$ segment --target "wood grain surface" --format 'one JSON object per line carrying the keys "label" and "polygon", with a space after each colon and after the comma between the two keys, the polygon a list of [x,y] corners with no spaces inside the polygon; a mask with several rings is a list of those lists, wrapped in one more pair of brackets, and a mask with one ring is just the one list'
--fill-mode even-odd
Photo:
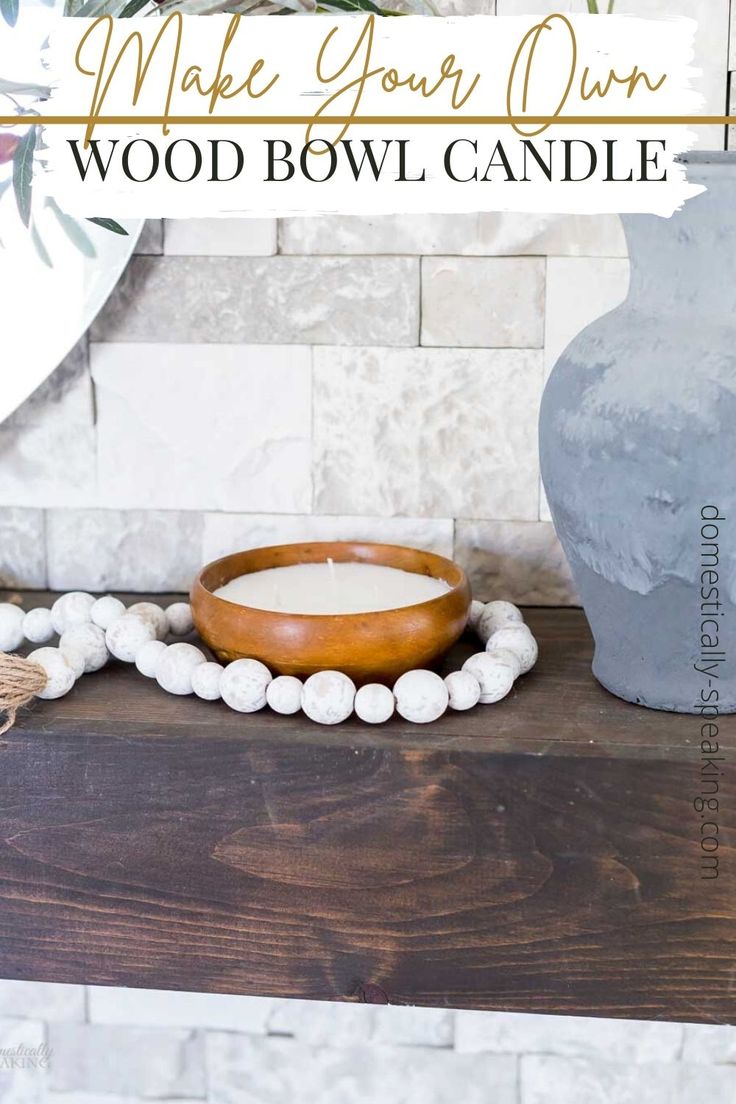
{"label": "wood grain surface", "polygon": [[[719,878],[701,878],[700,817],[692,805],[702,786],[699,719],[655,713],[620,702],[598,687],[589,672],[591,643],[582,613],[572,610],[527,611],[541,646],[541,662],[504,703],[445,718],[426,728],[395,721],[376,730],[354,721],[333,730],[268,713],[240,716],[217,704],[170,697],[123,664],[87,678],[61,702],[37,704],[0,742],[0,973],[3,977],[318,998],[713,1022],[736,1022],[736,892],[733,837],[736,785],[725,763],[719,798]],[[736,722],[724,717],[721,730],[725,759],[732,753]],[[464,639],[452,662],[478,646]]]}

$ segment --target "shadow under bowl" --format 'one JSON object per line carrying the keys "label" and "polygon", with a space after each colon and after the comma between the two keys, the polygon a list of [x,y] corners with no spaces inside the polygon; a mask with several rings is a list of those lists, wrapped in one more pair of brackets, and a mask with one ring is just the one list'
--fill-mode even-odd
{"label": "shadow under bowl", "polygon": [[[241,658],[255,658],[266,664],[273,673],[305,677],[321,670],[340,670],[359,684],[376,681],[391,685],[402,674],[410,669],[435,667],[464,631],[472,597],[465,572],[452,561],[429,552],[386,544],[350,542],[291,543],[230,554],[204,567],[193,584],[191,595],[192,616],[200,636],[220,660],[227,662]],[[451,590],[431,600],[396,609],[354,614],[294,614],[251,608],[219,598],[212,592],[239,576],[271,568],[306,563],[325,563],[328,557],[337,562],[357,562],[384,565],[446,581]]]}

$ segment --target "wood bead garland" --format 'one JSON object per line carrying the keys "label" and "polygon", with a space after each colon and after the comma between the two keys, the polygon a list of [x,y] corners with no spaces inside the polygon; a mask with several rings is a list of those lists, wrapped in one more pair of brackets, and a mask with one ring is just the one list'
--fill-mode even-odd
{"label": "wood bead garland", "polygon": [[97,626],[89,622],[84,624],[75,625],[65,631],[60,637],[58,647],[65,656],[69,653],[78,653],[83,661],[83,673],[93,673],[103,668],[108,662],[109,654],[106,644],[105,633]]}
{"label": "wood bead garland", "polygon": [[302,682],[294,676],[278,676],[269,683],[266,690],[267,703],[272,710],[281,715],[292,715],[298,713],[301,707]]}
{"label": "wood bead garland", "polygon": [[70,592],[58,598],[51,608],[51,618],[55,632],[60,635],[73,626],[86,623],[91,620],[91,611],[96,601],[93,596],[85,592]]}
{"label": "wood bead garland", "polygon": [[0,603],[0,652],[13,652],[22,644],[24,637],[23,623],[24,619],[24,611],[19,607],[9,603]]}
{"label": "wood bead garland", "polygon": [[188,695],[193,693],[192,676],[194,671],[197,666],[206,662],[206,657],[200,649],[193,645],[181,642],[168,645],[157,664],[155,677],[159,686],[166,691],[175,695]]}
{"label": "wood bead garland", "polygon": [[457,711],[465,711],[474,707],[479,702],[481,695],[481,688],[478,679],[469,671],[463,669],[449,674],[445,679],[445,684],[447,688],[449,699],[448,703],[450,708]]}
{"label": "wood bead garland", "polygon": [[106,631],[114,621],[121,617],[126,611],[124,603],[114,596],[108,595],[96,600],[90,610],[90,618],[92,622],[104,631]]}
{"label": "wood bead garland", "polygon": [[166,651],[167,645],[162,641],[154,639],[148,641],[142,645],[136,653],[134,662],[137,669],[143,676],[155,679],[159,663]]}
{"label": "wood bead garland", "polygon": [[488,652],[481,652],[470,657],[463,665],[462,670],[469,673],[476,678],[480,686],[480,695],[479,700],[481,704],[491,704],[500,700],[509,693],[513,685],[514,679],[512,671],[507,663],[498,660]]}
{"label": "wood bead garland", "polygon": [[220,685],[224,667],[216,662],[206,662],[194,667],[191,674],[191,683],[194,694],[202,700],[212,701],[221,699]]}
{"label": "wood bead garland", "polygon": [[393,690],[396,703],[396,710],[403,718],[414,723],[429,723],[438,719],[446,711],[449,699],[449,691],[443,679],[434,672],[427,670],[414,670],[405,673],[396,682]]}
{"label": "wood bead garland", "polygon": [[385,723],[394,714],[395,706],[395,700],[394,695],[388,687],[382,684],[375,683],[365,685],[358,689],[355,697],[354,708],[356,714],[363,722],[371,724],[378,724]]}
{"label": "wood bead garland", "polygon": [[337,671],[321,671],[310,676],[306,681],[302,690],[301,707],[307,716],[318,723],[329,725],[337,724],[347,719],[352,714],[356,691],[355,683],[346,675]]}
{"label": "wood bead garland", "polygon": [[267,667],[256,659],[241,659],[235,661],[225,668],[220,683],[220,693],[226,704],[236,711],[245,713],[256,712],[266,705],[266,691],[272,677]]}
{"label": "wood bead garland", "polygon": [[137,652],[144,644],[155,639],[155,631],[150,622],[131,614],[127,613],[111,623],[106,633],[106,644],[109,651],[114,657],[124,662],[133,663]]}
{"label": "wood bead garland", "polygon": [[35,697],[49,699],[64,696],[81,675],[100,670],[111,655],[124,662],[134,663],[143,676],[154,678],[165,691],[178,695],[195,694],[206,702],[221,699],[233,710],[249,714],[268,706],[285,716],[302,710],[314,722],[331,725],[345,721],[353,713],[366,724],[384,724],[395,712],[412,723],[425,724],[437,720],[447,709],[464,710],[501,700],[511,689],[516,678],[529,671],[537,660],[538,646],[519,609],[508,602],[472,603],[469,618],[487,649],[470,657],[460,669],[443,679],[430,670],[406,671],[392,688],[376,683],[357,689],[349,676],[337,671],[322,671],[302,682],[291,675],[273,678],[266,665],[255,659],[240,659],[225,667],[209,660],[201,649],[187,642],[165,643],[162,637],[192,632],[191,608],[184,602],[173,603],[166,611],[152,602],[137,602],[127,610],[120,600],[109,595],[97,600],[81,591],[58,598],[51,610],[32,610],[25,614],[15,605],[0,602],[0,641],[19,646],[24,637],[33,643],[49,641],[62,625],[58,647],[40,647],[26,658],[0,654],[0,711],[8,716],[3,731],[12,724],[17,710]]}
{"label": "wood bead garland", "polygon": [[[51,617],[51,610],[44,608],[37,608],[29,611],[24,617],[22,627],[24,636],[29,642],[39,644],[46,644],[54,637],[55,633]],[[15,646],[20,647],[20,643]]]}

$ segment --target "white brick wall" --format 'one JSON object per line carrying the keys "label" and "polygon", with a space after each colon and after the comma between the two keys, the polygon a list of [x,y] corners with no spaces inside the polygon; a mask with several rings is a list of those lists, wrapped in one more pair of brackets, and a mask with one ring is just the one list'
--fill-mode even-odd
{"label": "white brick wall", "polygon": [[457,1100],[473,1104],[706,1104],[733,1104],[736,1091],[736,1028],[362,1005],[322,1003],[217,995],[0,982],[0,1053],[18,1046],[52,1048],[47,1070],[0,1070],[0,1100],[14,1104],[117,1104],[159,1100],[219,1104],[442,1104]]}

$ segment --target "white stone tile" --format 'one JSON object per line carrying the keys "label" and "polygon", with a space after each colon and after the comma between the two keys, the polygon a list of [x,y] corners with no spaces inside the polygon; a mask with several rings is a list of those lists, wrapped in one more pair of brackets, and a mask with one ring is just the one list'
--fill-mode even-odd
{"label": "white stone tile", "polygon": [[96,497],[95,451],[96,441],[93,427],[81,426],[50,415],[42,423],[12,428],[0,427],[0,505],[31,507],[69,507],[94,504]]}
{"label": "white stone tile", "polygon": [[422,312],[421,343],[426,346],[454,346],[480,348],[535,348],[544,345],[544,262],[539,258],[485,257],[434,257],[422,259]]}
{"label": "white stone tile", "polygon": [[353,540],[405,545],[452,557],[454,521],[446,518],[353,517],[306,515],[272,515],[209,513],[204,518],[203,562],[208,562],[238,550],[286,543]]}
{"label": "white stone tile", "polygon": [[[0,1019],[0,1100],[5,1104],[39,1104],[43,1101],[50,1060],[45,1045],[44,1025],[41,1021]],[[16,1068],[19,1061],[26,1062],[26,1068]]]}
{"label": "white stone tile", "polygon": [[93,426],[94,417],[92,391],[86,338],[83,338],[72,350],[37,390],[1,424],[4,431],[29,426],[44,426],[51,419],[61,421],[66,425]]}
{"label": "white stone tile", "polygon": [[435,1047],[451,1047],[454,1039],[454,1012],[438,1008],[428,1008],[388,1005],[375,1007],[374,1029],[372,1038],[375,1043],[398,1046]]}
{"label": "white stone tile", "polygon": [[88,1092],[138,1096],[149,1098],[176,1097],[202,1097],[206,1094],[203,1037],[193,1032],[116,1026],[58,1024],[50,1026],[48,1041],[53,1051],[49,1079],[51,1091],[65,1093]]}
{"label": "white stone tile", "polygon": [[139,1027],[196,1028],[264,1034],[276,1002],[271,999],[236,995],[105,987],[88,987],[90,1022],[101,1024],[131,1025]]}
{"label": "white stone tile", "polygon": [[101,501],[111,507],[134,508],[305,511],[311,507],[311,350],[302,347],[211,345],[137,345],[123,344],[92,345],[92,369],[97,391],[98,429],[98,468]]}
{"label": "white stone tile", "polygon": [[517,1104],[516,1059],[500,1056],[480,1055],[462,1056],[446,1050],[363,1046],[339,1047],[312,1047],[287,1039],[211,1034],[207,1040],[210,1104],[317,1104],[421,1104],[445,1104],[456,1101],[471,1104]]}
{"label": "white stone tile", "polygon": [[391,350],[372,348],[351,350],[315,349],[314,439],[315,457],[315,509],[321,513],[350,513],[437,517],[467,516],[536,519],[538,508],[537,414],[542,381],[542,360],[540,352],[515,350]]}
{"label": "white stone tile", "polygon": [[[112,1094],[105,1092],[86,1091],[74,1092],[47,1092],[43,1096],[43,1104],[144,1104],[148,1104],[150,1098],[128,1094],[122,1095]],[[176,1097],[166,1096],[166,1104],[192,1104],[192,1097]]]}
{"label": "white stone tile", "polygon": [[241,256],[272,255],[276,253],[277,243],[277,220],[269,218],[244,218],[166,219],[164,225],[164,251],[167,255],[194,256]]}
{"label": "white stone tile", "polygon": [[503,212],[479,214],[479,231],[475,249],[465,251],[492,255],[579,256],[626,257],[628,253],[621,220],[617,215],[555,215],[540,213],[517,213]]}
{"label": "white stone tile", "polygon": [[570,255],[627,256],[627,250],[620,219],[614,215],[582,216],[502,212],[493,213],[455,214],[297,217],[281,220],[280,249],[285,254],[395,254],[521,256]]}
{"label": "white stone tile", "polygon": [[50,511],[47,515],[47,551],[49,588],[57,590],[79,589],[104,592],[110,590],[150,592],[188,591],[197,572],[202,565],[201,550],[203,519],[200,513],[150,510],[121,511],[109,510]]}
{"label": "white stone tile", "polygon": [[[270,1034],[291,1036],[311,1046],[345,1047],[367,1041],[372,1035],[375,1016],[373,1006],[366,1004],[349,1004],[303,1000],[286,1000],[277,1003],[270,1016],[268,1030]],[[295,1048],[292,1060],[296,1059],[298,1053]]]}
{"label": "white stone tile", "polygon": [[623,259],[550,258],[547,263],[545,344],[545,373],[549,374],[557,360],[574,337],[591,323],[623,302],[628,292],[629,280],[629,262]]}
{"label": "white stone tile", "polygon": [[163,220],[159,219],[148,219],[145,222],[135,247],[134,253],[137,255],[161,255],[163,252],[164,235],[163,225]]}
{"label": "white stone tile", "polygon": [[525,1054],[544,1054],[628,1063],[673,1062],[678,1059],[682,1045],[683,1026],[676,1024],[566,1016],[463,1011],[456,1014],[455,1047],[459,1053],[483,1052]]}
{"label": "white stone tile", "polygon": [[480,600],[505,599],[521,605],[562,606],[579,604],[568,565],[551,523],[537,522],[459,520],[456,524],[455,558],[465,569],[470,579],[474,596]]}
{"label": "white stone tile", "polygon": [[47,585],[44,516],[42,511],[17,508],[0,508],[0,587],[42,589]]}
{"label": "white stone tile", "polygon": [[135,257],[91,329],[96,341],[229,342],[264,344],[297,343],[416,345],[419,322],[419,261],[415,258],[391,257]]}
{"label": "white stone tile", "polygon": [[692,1067],[678,1062],[642,1064],[620,1063],[539,1056],[526,1056],[521,1059],[521,1104],[706,1104],[734,1104],[734,1073],[723,1067]]}
{"label": "white stone tile", "polygon": [[[685,1030],[685,1042],[683,1050],[683,1060],[695,1064],[707,1063],[705,1064],[730,1063],[736,1065],[736,1027],[716,1025],[686,1025]],[[736,1070],[734,1076],[736,1082]]]}
{"label": "white stone tile", "polygon": [[2,980],[0,984],[0,1017],[8,1017],[52,1021],[81,1021],[85,1017],[84,986],[77,985],[9,980]]}

